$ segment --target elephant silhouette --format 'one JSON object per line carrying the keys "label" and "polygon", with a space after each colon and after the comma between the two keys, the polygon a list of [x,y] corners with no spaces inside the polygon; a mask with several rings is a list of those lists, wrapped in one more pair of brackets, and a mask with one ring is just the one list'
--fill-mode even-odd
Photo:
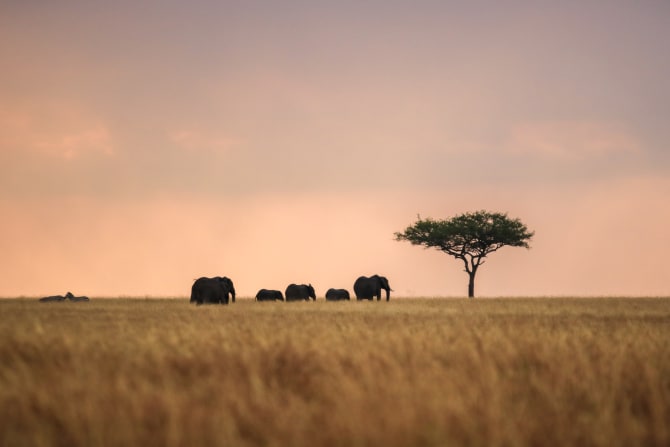
{"label": "elephant silhouette", "polygon": [[258,301],[275,301],[277,300],[284,301],[284,297],[281,291],[277,290],[260,289],[256,295],[255,299]]}
{"label": "elephant silhouette", "polygon": [[325,297],[327,301],[350,300],[350,296],[349,292],[345,289],[340,289],[330,288],[326,293]]}
{"label": "elephant silhouette", "polygon": [[205,304],[228,304],[231,296],[233,304],[235,301],[235,290],[232,280],[226,277],[215,277],[211,278],[205,277],[201,277],[195,281],[192,286],[190,302],[198,305]]}
{"label": "elephant silhouette", "polygon": [[387,278],[378,275],[374,275],[370,277],[361,276],[354,282],[354,291],[358,300],[364,300],[362,299],[372,300],[375,296],[379,301],[381,298],[381,290],[386,290],[386,301],[389,301],[391,288],[390,287]]}
{"label": "elephant silhouette", "polygon": [[299,285],[295,284],[291,284],[286,288],[285,293],[286,301],[298,301],[303,300],[308,301],[311,297],[314,301],[316,298],[314,289],[311,284],[301,284]]}

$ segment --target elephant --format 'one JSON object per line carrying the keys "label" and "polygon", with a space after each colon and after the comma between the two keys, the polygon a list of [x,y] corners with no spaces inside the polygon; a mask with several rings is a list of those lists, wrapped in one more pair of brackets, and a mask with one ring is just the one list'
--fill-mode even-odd
{"label": "elephant", "polygon": [[329,288],[325,296],[327,301],[350,300],[350,296],[349,292],[345,289],[339,289]]}
{"label": "elephant", "polygon": [[309,301],[309,297],[316,301],[315,291],[311,284],[307,285],[303,284],[299,285],[294,284],[290,284],[286,289],[285,293],[286,301],[297,301],[302,300]]}
{"label": "elephant", "polygon": [[374,275],[370,277],[361,276],[354,282],[354,290],[358,301],[359,300],[366,299],[371,301],[375,295],[378,301],[381,299],[381,291],[382,289],[386,291],[386,301],[389,301],[391,288],[390,287],[387,278],[378,275]]}
{"label": "elephant", "polygon": [[258,301],[275,301],[277,300],[284,301],[284,298],[282,292],[277,290],[260,289],[255,298]]}
{"label": "elephant", "polygon": [[229,304],[229,293],[232,298],[232,302],[235,303],[235,291],[232,280],[226,277],[212,277],[214,278],[201,277],[195,281],[192,287],[190,302],[194,302],[198,305],[205,304]]}

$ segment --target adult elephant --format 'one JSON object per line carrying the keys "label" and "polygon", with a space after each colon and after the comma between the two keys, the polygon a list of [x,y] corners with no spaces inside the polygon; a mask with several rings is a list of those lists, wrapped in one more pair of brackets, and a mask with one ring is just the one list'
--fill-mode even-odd
{"label": "adult elephant", "polygon": [[277,300],[284,301],[284,298],[282,292],[277,290],[260,289],[255,298],[258,301],[275,301]]}
{"label": "adult elephant", "polygon": [[295,284],[291,284],[286,288],[285,293],[286,301],[298,301],[303,300],[308,301],[311,297],[314,301],[316,298],[314,289],[311,284],[306,285],[304,284],[299,285]]}
{"label": "adult elephant", "polygon": [[350,300],[350,295],[348,291],[344,289],[340,289],[330,288],[325,294],[326,300],[331,301],[346,300]]}
{"label": "adult elephant", "polygon": [[386,301],[389,301],[391,288],[390,287],[387,278],[379,275],[374,275],[370,277],[361,276],[354,282],[354,291],[358,300],[366,299],[371,301],[375,296],[379,301],[381,298],[381,291],[382,289],[386,291]]}
{"label": "adult elephant", "polygon": [[229,295],[231,295],[233,304],[235,301],[235,291],[232,280],[226,277],[212,277],[214,278],[201,277],[195,281],[192,287],[190,302],[194,302],[199,305],[204,304],[229,304]]}

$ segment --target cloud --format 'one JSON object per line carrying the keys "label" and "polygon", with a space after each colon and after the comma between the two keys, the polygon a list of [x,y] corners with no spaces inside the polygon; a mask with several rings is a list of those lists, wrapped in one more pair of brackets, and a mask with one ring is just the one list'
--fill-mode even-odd
{"label": "cloud", "polygon": [[[531,251],[509,249],[496,255],[478,279],[478,291],[486,295],[573,293],[668,293],[662,261],[666,242],[668,181],[624,183],[647,173],[667,178],[668,59],[660,57],[668,32],[658,8],[533,8],[520,4],[513,8],[427,7],[393,6],[380,11],[377,4],[258,9],[245,2],[213,8],[171,7],[161,9],[91,8],[74,3],[37,14],[23,7],[7,10],[0,47],[6,60],[0,94],[0,214],[5,217],[0,234],[0,269],[7,278],[0,293],[45,293],[76,285],[85,293],[183,294],[195,275],[230,274],[243,294],[265,285],[280,287],[290,281],[313,281],[318,286],[350,286],[354,275],[375,272],[388,275],[397,294],[465,294],[463,267],[442,254],[397,243],[391,237],[419,214],[439,218],[477,209],[508,211],[538,232]],[[638,261],[627,263],[612,241]],[[654,268],[640,273],[642,257]],[[640,234],[651,245],[639,248]]]}
{"label": "cloud", "polygon": [[23,153],[28,152],[33,155],[43,155],[54,158],[71,159],[90,154],[98,154],[112,157],[115,153],[115,149],[110,131],[103,121],[95,118],[78,105],[64,101],[45,101],[24,106],[15,104],[0,106],[0,149],[6,153]]}
{"label": "cloud", "polygon": [[505,147],[506,151],[513,154],[533,155],[539,157],[562,161],[578,161],[592,159],[599,159],[614,155],[636,155],[641,153],[641,146],[637,139],[632,135],[613,123],[594,121],[564,120],[551,120],[547,121],[529,121],[518,124],[511,129]]}
{"label": "cloud", "polygon": [[83,129],[70,133],[58,135],[52,135],[48,138],[35,141],[35,148],[48,152],[67,159],[75,158],[87,152],[92,152],[101,153],[107,155],[113,155],[114,151],[110,138],[110,134],[107,128],[101,124],[97,124],[92,127]]}
{"label": "cloud", "polygon": [[187,151],[196,152],[225,152],[234,146],[240,144],[239,140],[222,135],[207,133],[201,131],[190,129],[182,129],[174,131],[168,132],[168,138],[177,146]]}

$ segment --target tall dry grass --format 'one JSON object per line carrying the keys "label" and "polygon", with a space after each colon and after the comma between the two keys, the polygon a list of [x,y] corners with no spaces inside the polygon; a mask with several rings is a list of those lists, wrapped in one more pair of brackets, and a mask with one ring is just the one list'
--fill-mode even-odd
{"label": "tall dry grass", "polygon": [[493,446],[556,445],[628,446],[670,445],[670,299],[607,299],[411,299],[387,302],[303,303],[258,303],[243,299],[231,306],[190,306],[186,300],[107,299],[81,303],[39,303],[35,300],[0,300],[0,446],[183,446],[190,445],[262,446],[419,446],[470,445]]}

